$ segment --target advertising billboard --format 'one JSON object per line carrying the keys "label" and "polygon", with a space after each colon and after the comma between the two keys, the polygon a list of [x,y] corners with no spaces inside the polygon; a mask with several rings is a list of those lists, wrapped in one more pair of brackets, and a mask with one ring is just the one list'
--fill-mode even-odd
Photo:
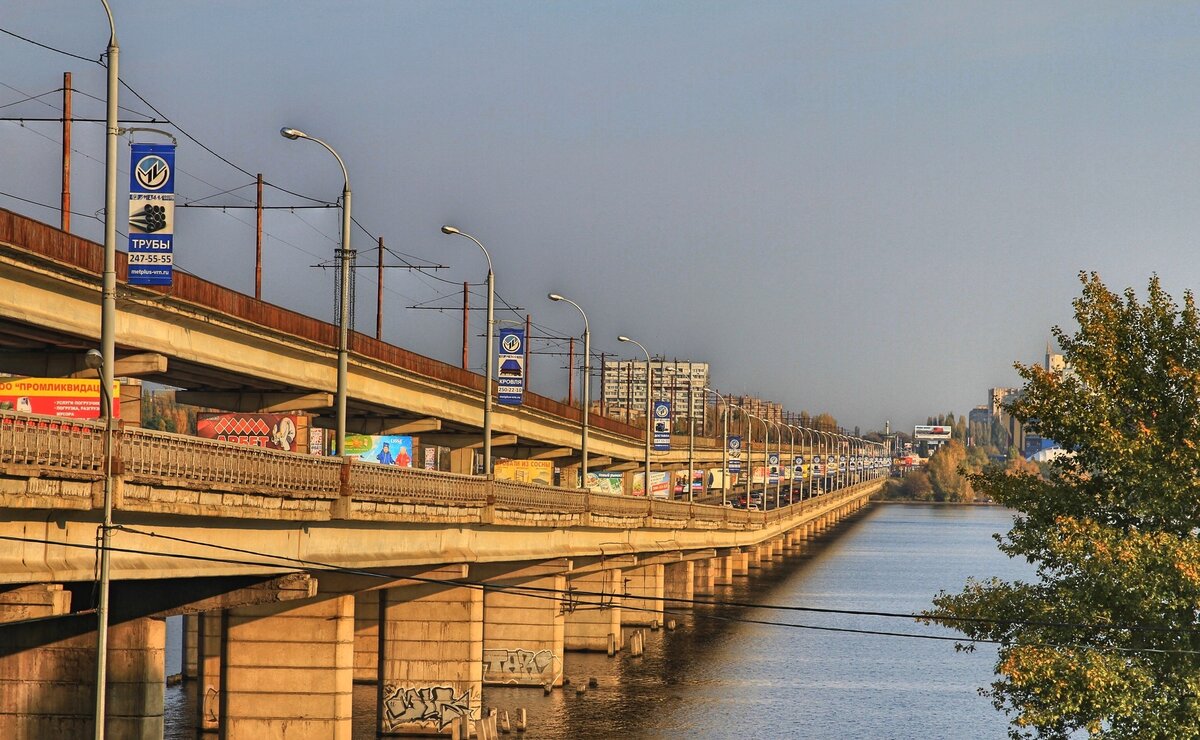
{"label": "advertising billboard", "polygon": [[949,440],[952,434],[952,430],[950,426],[946,425],[915,425],[913,437],[916,440]]}
{"label": "advertising billboard", "polygon": [[594,492],[621,495],[623,491],[624,474],[620,472],[604,471],[588,471],[588,489]]}
{"label": "advertising billboard", "polygon": [[494,475],[495,479],[515,482],[549,486],[553,484],[554,466],[553,460],[519,460],[511,459],[499,461],[494,464]]}
{"label": "advertising billboard", "polygon": [[[29,413],[80,419],[98,419],[101,415],[101,398],[99,380],[91,380],[64,378],[38,378],[29,377],[0,379],[0,410],[13,410]],[[113,407],[112,411],[114,420],[120,417],[120,385],[114,381],[112,397]]]}
{"label": "advertising billboard", "polygon": [[197,414],[197,433],[199,437],[246,445],[286,451],[300,451],[296,443],[297,437],[297,416],[285,414],[216,413],[209,412]]}
{"label": "advertising billboard", "polygon": [[742,440],[740,436],[730,436],[728,439],[728,452],[727,452],[729,471],[731,473],[740,473],[742,466]]}
{"label": "advertising billboard", "polygon": [[[671,475],[670,471],[651,471],[651,498],[666,499],[670,498]],[[633,489],[633,495],[638,496],[645,496],[645,472],[634,474]]]}
{"label": "advertising billboard", "polygon": [[497,403],[505,405],[518,405],[522,404],[525,379],[525,339],[524,330],[519,328],[502,328],[499,332],[498,377]]}
{"label": "advertising billboard", "polygon": [[369,435],[347,434],[344,454],[356,457],[362,461],[401,467],[413,467],[412,455],[413,447],[412,437],[405,435]]}
{"label": "advertising billboard", "polygon": [[667,401],[653,401],[653,449],[657,451],[669,451],[671,438],[671,404]]}
{"label": "advertising billboard", "polygon": [[171,285],[173,273],[174,175],[175,146],[171,144],[136,144],[131,144],[128,240],[128,283],[132,285]]}

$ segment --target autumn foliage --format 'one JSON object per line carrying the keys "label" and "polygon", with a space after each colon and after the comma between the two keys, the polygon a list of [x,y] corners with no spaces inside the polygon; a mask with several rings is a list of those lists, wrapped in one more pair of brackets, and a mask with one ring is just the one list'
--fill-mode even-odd
{"label": "autumn foliage", "polygon": [[1144,302],[1131,290],[1113,294],[1095,274],[1082,274],[1083,293],[1074,301],[1077,332],[1054,331],[1070,370],[1056,373],[1036,366],[1017,366],[1025,381],[1024,394],[1011,408],[1012,414],[1074,453],[1058,460],[1048,478],[1013,470],[989,469],[971,478],[976,489],[1017,511],[1013,529],[998,540],[1005,554],[1028,559],[1038,569],[1032,582],[969,581],[961,593],[938,595],[928,616],[972,639],[998,641],[997,678],[988,692],[998,708],[1010,714],[1012,738],[1065,738],[1079,732],[1102,738],[1200,738],[1200,485],[1200,323],[1190,292],[1179,306],[1152,278]]}

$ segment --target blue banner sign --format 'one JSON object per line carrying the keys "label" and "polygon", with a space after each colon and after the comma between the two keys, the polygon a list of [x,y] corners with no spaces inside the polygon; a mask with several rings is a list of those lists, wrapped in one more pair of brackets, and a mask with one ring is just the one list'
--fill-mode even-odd
{"label": "blue banner sign", "polygon": [[525,337],[523,328],[504,328],[499,331],[498,374],[498,403],[506,405],[518,405],[522,404],[525,379]]}
{"label": "blue banner sign", "polygon": [[805,456],[801,455],[795,455],[793,462],[793,481],[795,482],[802,481],[804,477]]}
{"label": "blue banner sign", "polygon": [[671,405],[669,401],[654,401],[652,409],[653,441],[653,449],[657,451],[669,451],[671,434]]}
{"label": "blue banner sign", "polygon": [[730,473],[740,473],[742,465],[741,463],[742,451],[742,440],[740,436],[730,436],[728,439],[728,450],[727,454]]}
{"label": "blue banner sign", "polygon": [[780,479],[780,455],[777,453],[768,453],[768,483],[773,484],[778,483]]}
{"label": "blue banner sign", "polygon": [[171,285],[173,273],[174,179],[175,144],[132,144],[131,148],[128,245],[128,283],[134,285]]}

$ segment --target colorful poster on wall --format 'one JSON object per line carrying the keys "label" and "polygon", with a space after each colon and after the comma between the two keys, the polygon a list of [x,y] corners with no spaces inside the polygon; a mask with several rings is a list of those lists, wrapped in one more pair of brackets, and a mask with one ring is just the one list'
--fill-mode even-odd
{"label": "colorful poster on wall", "polygon": [[309,454],[316,455],[324,455],[327,438],[326,430],[322,428],[309,427]]}
{"label": "colorful poster on wall", "polygon": [[552,461],[544,460],[517,460],[513,459],[497,461],[493,466],[495,479],[523,483],[528,483],[547,486],[552,485],[554,472],[554,465]]}
{"label": "colorful poster on wall", "polygon": [[[666,499],[670,498],[671,475],[670,471],[651,471],[651,498]],[[645,472],[640,472],[634,474],[633,487],[633,496],[645,496]]]}
{"label": "colorful poster on wall", "polygon": [[669,401],[653,401],[653,449],[657,451],[669,451],[671,440],[671,405]]}
{"label": "colorful poster on wall", "polygon": [[429,470],[436,470],[437,466],[437,455],[438,451],[436,447],[430,446],[424,447],[424,469]]}
{"label": "colorful poster on wall", "polygon": [[174,179],[175,144],[131,144],[128,246],[128,283],[132,285],[171,285],[173,273]]}
{"label": "colorful poster on wall", "polygon": [[[674,471],[674,485],[673,489],[676,496],[682,496],[686,497],[687,493],[686,483],[687,481],[687,469]],[[705,473],[704,469],[697,469],[693,471],[691,485],[692,483],[692,493],[697,496],[703,492]]]}
{"label": "colorful poster on wall", "polygon": [[524,329],[514,328],[504,328],[499,330],[498,377],[498,388],[497,403],[507,405],[518,405],[522,403],[525,378],[525,340]]}
{"label": "colorful poster on wall", "polygon": [[413,448],[412,437],[407,435],[367,435],[347,434],[345,444],[345,455],[355,457],[363,461],[408,468],[412,468],[412,452]]}
{"label": "colorful poster on wall", "polygon": [[624,474],[620,472],[604,471],[589,471],[588,476],[588,489],[594,492],[621,495],[623,492],[624,478]]}
{"label": "colorful poster on wall", "polygon": [[[13,410],[28,413],[79,419],[98,419],[101,415],[100,381],[64,378],[36,378],[29,377],[0,379],[0,410]],[[113,404],[112,411],[114,420],[120,417],[120,384],[114,380],[112,398]]]}
{"label": "colorful poster on wall", "polygon": [[215,413],[199,413],[197,417],[197,433],[199,437],[246,445],[286,451],[297,451],[297,416],[282,414]]}

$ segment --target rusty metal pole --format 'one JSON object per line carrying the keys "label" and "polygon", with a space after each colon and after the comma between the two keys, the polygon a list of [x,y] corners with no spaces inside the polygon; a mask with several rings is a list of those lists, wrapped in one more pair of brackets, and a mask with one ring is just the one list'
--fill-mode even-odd
{"label": "rusty metal pole", "polygon": [[569,341],[568,364],[568,391],[567,402],[568,406],[572,406],[574,399],[574,379],[573,375],[574,369],[573,363],[574,361],[574,338],[570,336]]}
{"label": "rusty metal pole", "polygon": [[524,382],[527,389],[529,387],[530,379],[530,358],[531,316],[527,313],[525,321],[525,337],[524,350],[525,378]]}
{"label": "rusty metal pole", "polygon": [[263,174],[258,173],[256,179],[256,240],[255,263],[255,300],[261,300],[262,268],[263,209]]}
{"label": "rusty metal pole", "polygon": [[463,317],[462,326],[462,354],[461,365],[464,370],[468,369],[469,359],[469,283],[463,282],[463,304],[462,313]]}
{"label": "rusty metal pole", "polygon": [[71,159],[72,84],[72,75],[69,71],[63,74],[63,99],[61,201],[60,228],[64,231],[70,231],[70,214],[71,194],[70,181]]}
{"label": "rusty metal pole", "polygon": [[377,310],[376,333],[376,339],[382,341],[383,313],[384,268],[384,241],[382,235],[378,239],[377,284]]}

